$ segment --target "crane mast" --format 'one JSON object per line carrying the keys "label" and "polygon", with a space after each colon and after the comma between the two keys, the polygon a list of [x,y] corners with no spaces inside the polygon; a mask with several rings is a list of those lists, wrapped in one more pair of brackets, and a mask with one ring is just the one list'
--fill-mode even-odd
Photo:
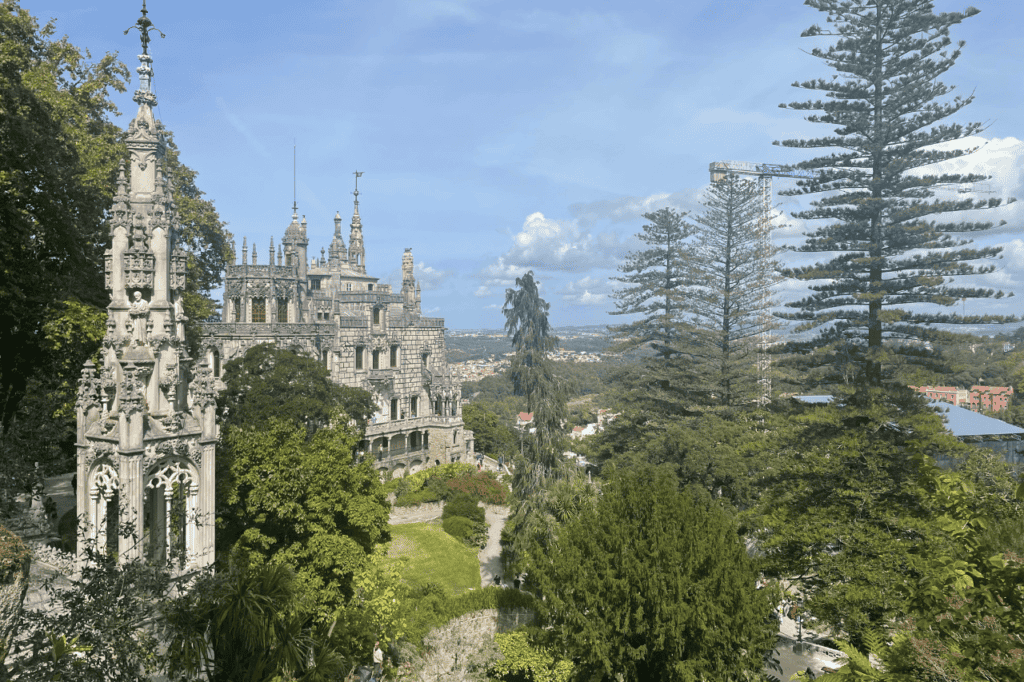
{"label": "crane mast", "polygon": [[760,329],[757,358],[759,394],[758,402],[761,406],[770,403],[772,394],[771,363],[769,348],[771,343],[772,317],[770,310],[773,262],[771,255],[773,250],[771,237],[772,177],[804,178],[809,179],[816,177],[813,171],[793,169],[779,164],[761,164],[732,161],[711,162],[709,169],[712,183],[720,181],[729,175],[751,175],[757,177],[761,200],[761,212],[758,224],[759,259],[757,284],[759,299],[758,321]]}

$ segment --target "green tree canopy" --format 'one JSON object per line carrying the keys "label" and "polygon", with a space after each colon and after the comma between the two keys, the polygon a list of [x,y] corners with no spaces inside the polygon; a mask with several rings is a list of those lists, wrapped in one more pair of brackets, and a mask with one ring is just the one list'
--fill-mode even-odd
{"label": "green tree canopy", "polygon": [[196,185],[197,172],[180,162],[179,151],[170,133],[167,138],[167,151],[162,163],[163,173],[169,179],[172,193],[178,209],[179,224],[177,232],[177,243],[187,254],[185,287],[183,293],[184,312],[189,321],[186,325],[186,338],[190,355],[198,358],[203,321],[219,321],[218,305],[211,295],[222,283],[226,266],[234,257],[231,233],[225,229],[226,223],[222,221],[214,205]]}
{"label": "green tree canopy", "polygon": [[858,368],[857,380],[873,385],[882,384],[891,352],[921,356],[920,346],[898,342],[923,336],[925,324],[1005,321],[1012,318],[992,316],[966,316],[940,311],[963,299],[998,297],[1003,293],[956,283],[959,276],[990,273],[995,266],[972,263],[997,257],[1001,248],[971,248],[971,241],[952,234],[985,231],[992,223],[954,222],[949,214],[999,206],[1001,199],[978,201],[953,194],[935,195],[938,187],[984,180],[986,176],[928,173],[928,166],[967,155],[972,149],[939,149],[935,146],[981,132],[982,124],[939,123],[972,102],[973,95],[942,100],[953,88],[937,80],[957,61],[964,43],[951,44],[950,27],[979,12],[975,9],[935,14],[928,0],[807,0],[806,4],[827,14],[830,29],[812,26],[802,36],[837,36],[836,43],[810,51],[834,72],[833,76],[793,83],[795,87],[825,93],[826,99],[791,103],[781,107],[812,112],[806,120],[832,126],[833,134],[822,138],[785,140],[777,144],[801,149],[838,148],[842,150],[795,164],[815,172],[815,178],[798,180],[798,187],[782,194],[825,194],[795,217],[829,221],[809,235],[799,251],[828,254],[823,262],[790,269],[785,275],[812,282],[810,296],[787,304],[800,310],[789,317],[804,321],[801,329],[822,328],[822,335],[810,345],[832,347],[828,357],[850,355]]}
{"label": "green tree canopy", "polygon": [[273,417],[292,424],[303,425],[311,436],[319,429],[327,426],[339,411],[356,421],[359,429],[363,428],[373,409],[372,396],[365,390],[339,385],[331,381],[328,370],[313,358],[268,343],[250,347],[243,356],[232,360],[224,365],[223,378],[226,388],[219,398],[218,408],[221,414],[223,429],[232,426],[244,429],[260,429]]}
{"label": "green tree canopy", "polygon": [[1007,487],[1009,478],[998,458],[963,444],[945,431],[940,417],[909,389],[893,390],[866,390],[830,405],[794,406],[786,421],[792,431],[777,436],[775,444],[762,453],[758,506],[745,521],[756,533],[766,575],[788,579],[802,590],[809,611],[837,632],[843,631],[856,646],[862,646],[868,633],[886,631],[909,608],[906,588],[926,575],[927,555],[943,542],[934,520],[938,514],[926,488],[920,485],[922,456],[945,457],[967,471],[976,471],[988,487]]}
{"label": "green tree canopy", "polygon": [[329,625],[318,625],[310,609],[312,602],[307,598],[293,568],[282,563],[251,566],[239,555],[223,572],[201,576],[186,593],[177,596],[162,605],[163,628],[168,644],[164,659],[170,679],[196,679],[202,677],[213,682],[235,682],[277,679],[335,679],[346,671],[345,663],[337,650],[337,641],[331,641],[334,632]]}
{"label": "green tree canopy", "polygon": [[[0,141],[5,152],[0,159],[0,223],[5,227],[0,252],[0,378],[0,436],[14,480],[30,485],[35,480],[33,462],[41,462],[43,474],[67,470],[74,455],[74,399],[83,362],[97,352],[105,329],[105,307],[109,301],[103,282],[102,254],[110,239],[105,217],[112,202],[118,165],[124,158],[123,130],[110,120],[119,113],[110,98],[113,92],[124,92],[130,71],[111,54],[96,60],[64,38],[56,39],[54,22],[42,26],[15,1],[6,0],[0,13],[0,113]],[[195,172],[181,163],[172,140],[164,164],[182,220],[178,238],[191,255],[186,280],[185,313],[193,321],[208,318],[214,309],[202,302],[218,284],[228,254],[224,243],[230,238],[212,205],[195,186]],[[191,355],[197,356],[198,328],[186,326]],[[8,486],[0,483],[0,497]]]}
{"label": "green tree canopy", "polygon": [[469,403],[463,406],[462,417],[467,429],[473,431],[477,451],[485,454],[496,459],[500,456],[504,456],[509,461],[518,451],[518,435],[508,424],[503,421],[493,412],[477,403]]}
{"label": "green tree canopy", "polygon": [[283,563],[295,566],[302,587],[317,603],[317,612],[324,618],[337,612],[353,594],[353,578],[367,563],[376,545],[389,541],[388,524],[390,507],[370,460],[356,465],[353,452],[360,437],[339,412],[339,424],[320,429],[309,439],[305,426],[279,418],[270,418],[258,429],[229,426],[223,434],[230,456],[230,474],[219,491],[224,497],[223,536],[229,545],[250,555],[254,564]]}
{"label": "green tree canopy", "polygon": [[732,520],[707,496],[680,490],[673,475],[650,465],[617,471],[605,485],[595,506],[585,508],[561,529],[550,550],[532,558],[531,576],[545,597],[542,603],[556,641],[586,680],[615,680],[618,673],[626,680],[741,680],[762,670],[763,656],[774,644],[777,629],[769,617],[773,605],[765,592],[755,589],[756,574]]}
{"label": "green tree canopy", "polygon": [[0,429],[8,430],[35,368],[47,364],[49,350],[42,341],[44,324],[56,315],[61,302],[75,298],[97,308],[106,304],[101,267],[103,246],[107,236],[103,222],[113,194],[112,179],[123,151],[119,138],[121,131],[108,120],[117,111],[109,97],[111,91],[124,92],[128,71],[112,54],[94,62],[65,39],[55,40],[53,22],[40,27],[32,16],[15,2],[5,2],[0,17],[0,41],[4,46],[0,59],[0,137],[4,152],[0,157],[0,224],[4,225],[0,254],[0,349]]}

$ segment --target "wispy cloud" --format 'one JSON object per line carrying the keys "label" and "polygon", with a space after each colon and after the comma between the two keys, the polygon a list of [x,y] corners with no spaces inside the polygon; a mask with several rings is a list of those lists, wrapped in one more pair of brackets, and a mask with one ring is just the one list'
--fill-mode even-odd
{"label": "wispy cloud", "polygon": [[222,97],[217,97],[216,102],[219,109],[232,128],[242,136],[248,143],[252,149],[266,159],[270,159],[271,155],[263,144],[237,116],[232,111]]}
{"label": "wispy cloud", "polygon": [[415,18],[428,21],[450,19],[456,19],[468,22],[476,22],[481,18],[477,7],[480,3],[479,0],[412,0],[406,3],[408,13]]}
{"label": "wispy cloud", "polygon": [[433,290],[439,288],[442,283],[452,276],[453,272],[436,269],[426,264],[422,261],[417,261],[414,266],[414,275],[423,290]]}

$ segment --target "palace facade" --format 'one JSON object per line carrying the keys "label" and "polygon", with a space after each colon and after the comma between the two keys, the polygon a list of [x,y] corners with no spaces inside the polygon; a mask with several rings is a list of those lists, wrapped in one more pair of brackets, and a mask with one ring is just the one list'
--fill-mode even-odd
{"label": "palace facade", "polygon": [[420,286],[416,283],[411,248],[402,255],[402,289],[396,294],[390,286],[367,274],[357,186],[347,248],[342,233],[342,217],[336,213],[330,248],[320,250],[320,258],[310,257],[307,221],[293,205],[292,219],[276,249],[271,239],[265,264],[259,263],[255,244],[250,257],[247,239],[243,241],[241,261],[228,266],[224,283],[223,322],[204,324],[204,342],[208,360],[216,377],[224,363],[244,354],[252,346],[269,342],[320,359],[336,383],[370,390],[377,406],[361,448],[364,457],[372,457],[378,470],[398,474],[453,461],[472,461],[474,445],[472,432],[465,429],[461,418],[461,385],[448,367],[443,319],[422,316]]}

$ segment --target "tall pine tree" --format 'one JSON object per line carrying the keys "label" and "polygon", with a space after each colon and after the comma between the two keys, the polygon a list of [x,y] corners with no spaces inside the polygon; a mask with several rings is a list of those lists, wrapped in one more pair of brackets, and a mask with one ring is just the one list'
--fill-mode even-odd
{"label": "tall pine tree", "polygon": [[777,278],[777,264],[774,259],[775,250],[764,254],[758,229],[761,218],[761,194],[755,183],[729,175],[707,187],[702,203],[705,210],[693,220],[702,226],[694,252],[693,275],[695,282],[685,306],[692,316],[693,338],[689,354],[693,356],[695,369],[716,402],[727,405],[748,401],[756,396],[758,388],[757,361],[758,343],[762,328],[775,326],[770,310],[774,303],[770,288]]}
{"label": "tall pine tree", "polygon": [[826,194],[796,217],[830,222],[812,232],[799,251],[829,254],[826,261],[789,270],[786,275],[811,282],[812,295],[787,305],[801,309],[790,318],[804,321],[801,329],[822,328],[818,343],[831,340],[840,353],[852,354],[859,369],[858,382],[878,386],[886,377],[887,353],[920,353],[920,347],[904,340],[922,338],[930,324],[1008,321],[996,316],[960,316],[940,310],[962,299],[998,297],[1003,293],[956,283],[957,276],[991,273],[995,266],[971,263],[998,256],[1000,248],[970,248],[971,240],[952,235],[991,228],[991,223],[953,222],[950,213],[998,206],[1001,201],[935,197],[935,187],[987,179],[979,175],[914,175],[915,170],[972,152],[936,146],[978,133],[982,125],[941,122],[972,102],[974,95],[943,100],[953,89],[938,80],[959,58],[963,42],[950,49],[949,27],[978,13],[978,9],[936,14],[929,0],[805,0],[806,4],[827,14],[828,31],[814,24],[802,36],[837,36],[835,44],[810,51],[836,72],[830,77],[794,83],[795,88],[824,92],[826,99],[792,103],[780,107],[814,112],[806,120],[833,126],[834,134],[821,138],[785,140],[777,144],[798,148],[830,148],[837,151],[797,164],[801,168],[819,171],[815,179],[797,181],[798,187],[783,194]]}
{"label": "tall pine tree", "polygon": [[695,228],[684,220],[686,213],[664,208],[652,213],[647,213],[642,216],[651,222],[636,236],[650,248],[628,254],[626,262],[619,267],[624,276],[614,279],[627,285],[614,293],[616,308],[611,314],[641,315],[636,321],[612,328],[623,349],[634,348],[651,343],[664,358],[674,355],[673,346],[680,334],[680,316],[687,282],[690,257],[686,242]]}

